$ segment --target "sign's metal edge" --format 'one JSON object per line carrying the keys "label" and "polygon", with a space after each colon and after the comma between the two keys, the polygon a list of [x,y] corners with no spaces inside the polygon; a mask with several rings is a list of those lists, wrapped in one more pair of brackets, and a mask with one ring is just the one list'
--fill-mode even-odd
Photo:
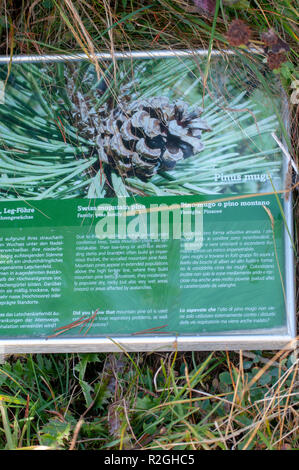
{"label": "sign's metal edge", "polygon": [[[294,240],[293,213],[293,202],[292,193],[288,193],[288,198],[284,197],[284,207],[286,226],[284,230],[285,244],[285,275],[286,309],[287,326],[288,332],[291,338],[296,338],[296,303],[295,284],[296,284],[295,256],[293,250],[292,240]],[[282,88],[283,98],[283,121],[288,135],[290,135],[290,111],[287,96]],[[288,170],[288,163],[286,158],[284,155],[283,172],[284,177],[286,177]],[[283,143],[286,149],[288,147],[284,138],[283,138]]]}
{"label": "sign's metal edge", "polygon": [[[295,281],[294,276],[295,268],[292,243],[289,234],[293,237],[293,223],[292,200],[291,194],[288,200],[284,200],[284,204],[286,223],[290,233],[285,227],[285,276],[287,331],[287,335],[256,335],[244,334],[208,336],[190,336],[164,337],[155,338],[142,336],[138,338],[126,337],[104,338],[79,338],[39,340],[33,339],[4,340],[0,339],[0,351],[6,354],[17,352],[34,352],[38,353],[55,352],[86,352],[93,351],[106,352],[118,352],[123,349],[127,351],[152,351],[156,349],[160,351],[183,350],[214,350],[265,349],[295,349],[297,345],[296,333]],[[181,57],[208,55],[207,49],[183,50],[173,50],[130,51],[110,53],[96,53],[90,56],[84,53],[33,55],[0,56],[0,64],[75,61],[87,59],[109,60],[114,59],[135,59]],[[284,124],[289,128],[289,110],[286,95],[283,101]],[[214,50],[210,53],[215,56],[228,54],[233,56],[236,52],[228,48],[227,50]],[[252,49],[250,53],[259,53],[259,49]],[[287,171],[287,165],[284,165],[284,177]]]}
{"label": "sign's metal edge", "polygon": [[94,351],[103,352],[157,351],[192,350],[217,350],[264,349],[286,349],[291,350],[296,348],[296,340],[287,335],[242,335],[233,337],[229,336],[218,335],[209,337],[184,337],[180,336],[154,337],[147,337],[141,336],[137,338],[128,337],[94,338],[44,339],[5,340],[1,341],[1,349],[4,354],[10,354],[16,351],[16,347],[18,352],[34,352],[38,353],[45,352],[90,352]]}
{"label": "sign's metal edge", "polygon": [[[92,60],[96,59],[99,60],[124,59],[134,59],[178,57],[182,57],[203,55],[207,55],[208,51],[205,49],[193,49],[195,50],[188,49],[184,50],[174,49],[169,50],[156,50],[134,51],[115,51],[114,53],[104,52],[99,52],[89,55],[85,53],[57,54],[13,55],[12,57],[8,56],[0,55],[0,64],[15,63],[28,63],[49,62],[72,61],[78,61],[83,59]],[[210,53],[213,55],[218,55],[222,56],[226,54],[232,55],[236,53],[232,49],[220,50],[214,50]],[[249,51],[252,52],[258,53],[258,49],[253,49]]]}

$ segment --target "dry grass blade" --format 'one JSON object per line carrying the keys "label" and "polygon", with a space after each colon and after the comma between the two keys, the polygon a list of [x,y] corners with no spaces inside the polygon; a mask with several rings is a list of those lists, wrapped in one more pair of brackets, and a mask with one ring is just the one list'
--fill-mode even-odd
{"label": "dry grass blade", "polygon": [[[273,358],[268,361],[257,373],[251,380],[248,384],[247,388],[250,389],[262,376],[277,360],[283,356],[287,356],[288,355],[293,351],[289,351],[281,350],[275,354]],[[297,341],[297,339],[290,344],[290,346],[295,345]]]}
{"label": "dry grass blade", "polygon": [[79,319],[72,322],[64,326],[54,329],[55,333],[51,335],[48,335],[47,338],[53,338],[80,326],[81,327],[79,331],[80,334],[87,326],[87,329],[84,334],[85,335],[87,334],[92,326],[95,319],[97,315],[99,309],[97,309],[93,315],[88,317],[84,316],[80,317]]}
{"label": "dry grass blade", "polygon": [[272,214],[270,210],[270,209],[263,205],[263,208],[267,213],[269,217],[271,223],[272,233],[273,243],[276,261],[277,266],[279,273],[281,284],[282,289],[284,297],[285,304],[286,310],[287,312],[287,300],[286,293],[284,285],[284,281],[280,266],[278,254],[277,249],[275,234],[275,222]]}
{"label": "dry grass blade", "polygon": [[165,332],[165,331],[162,332],[158,331],[165,328],[169,325],[166,324],[166,325],[155,327],[149,329],[143,330],[136,332],[132,333],[132,335],[152,334],[158,333],[165,334],[169,334],[169,332]]}
{"label": "dry grass blade", "polygon": [[94,44],[74,4],[71,0],[63,0],[69,13],[71,16],[71,21],[67,16],[64,11],[58,3],[57,6],[60,10],[61,16],[71,31],[80,46],[94,65],[97,73],[98,79],[103,75],[104,75],[99,65],[99,61],[96,57]]}
{"label": "dry grass blade", "polygon": [[70,445],[69,450],[75,450],[76,444],[80,430],[84,422],[83,418],[80,418],[75,427],[72,440]]}

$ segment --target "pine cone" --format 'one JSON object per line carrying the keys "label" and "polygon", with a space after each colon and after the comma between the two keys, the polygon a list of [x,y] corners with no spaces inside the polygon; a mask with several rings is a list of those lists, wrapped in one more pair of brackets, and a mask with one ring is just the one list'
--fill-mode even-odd
{"label": "pine cone", "polygon": [[268,31],[262,33],[261,36],[261,40],[264,42],[265,46],[272,46],[277,43],[278,39],[278,37],[275,32],[271,27]]}
{"label": "pine cone", "polygon": [[270,69],[273,70],[278,69],[282,64],[283,63],[287,61],[287,57],[285,53],[281,52],[282,53],[276,53],[270,52],[268,55],[267,59],[267,63]]}
{"label": "pine cone", "polygon": [[[66,91],[70,101],[72,103],[71,116],[73,122],[80,135],[89,140],[94,141],[98,133],[98,129],[100,126],[101,117],[99,113],[95,108],[95,102],[94,98],[100,97],[106,88],[106,84],[103,80],[98,87],[93,92],[93,96],[86,96],[80,88],[76,89],[75,83],[78,78],[78,71],[73,67],[65,67],[64,72],[66,83]],[[91,88],[94,82],[94,77],[92,73],[84,75],[84,83]]]}
{"label": "pine cone", "polygon": [[[71,68],[65,69],[66,89],[70,101],[72,105],[68,112],[80,136],[92,142],[93,151],[98,153],[100,161],[105,162],[121,176],[136,176],[145,182],[160,170],[170,170],[174,168],[177,162],[200,152],[204,147],[201,138],[201,132],[210,129],[207,123],[200,118],[202,108],[191,111],[188,104],[181,100],[171,103],[167,97],[154,97],[146,99],[138,99],[131,102],[127,95],[127,85],[123,86],[119,92],[117,105],[111,100],[107,101],[98,109],[97,99],[101,97],[107,87],[100,83],[101,87],[94,88],[92,93],[86,93],[75,86],[75,82],[79,80],[76,71]],[[90,89],[93,85],[93,77],[88,75],[84,77],[84,84]],[[94,170],[99,171],[99,164],[94,164]]]}
{"label": "pine cone", "polygon": [[230,44],[234,46],[246,45],[249,44],[252,32],[250,28],[244,21],[237,19],[232,21],[229,27],[227,34],[227,38]]}
{"label": "pine cone", "polygon": [[195,12],[196,10],[203,14],[209,15],[213,15],[215,11],[216,4],[216,0],[193,0],[193,2],[195,5]]}
{"label": "pine cone", "polygon": [[275,54],[287,52],[290,50],[290,46],[284,41],[280,39],[272,28],[267,31],[268,32],[264,32],[261,34],[261,38],[264,43],[264,49],[266,53],[275,53]]}
{"label": "pine cone", "polygon": [[111,165],[122,176],[136,176],[145,181],[161,170],[170,170],[174,168],[176,163],[193,155],[203,150],[204,146],[201,140],[202,131],[210,130],[208,124],[200,118],[202,107],[190,112],[188,104],[181,100],[171,103],[167,97],[153,97],[146,99],[140,99],[130,104],[120,105],[111,111],[108,118],[103,118],[96,141],[101,160]]}

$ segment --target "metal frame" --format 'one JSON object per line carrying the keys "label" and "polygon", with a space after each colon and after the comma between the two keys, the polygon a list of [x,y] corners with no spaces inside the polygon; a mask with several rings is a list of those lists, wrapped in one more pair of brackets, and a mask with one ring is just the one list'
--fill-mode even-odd
{"label": "metal frame", "polygon": [[[287,323],[285,328],[266,335],[265,330],[243,334],[238,332],[225,334],[216,334],[205,336],[201,334],[180,336],[159,335],[112,337],[89,337],[38,339],[29,338],[19,339],[0,339],[0,354],[25,353],[35,353],[97,352],[142,351],[169,351],[214,350],[267,349],[271,350],[278,349],[294,349],[296,345],[295,285],[295,275],[293,249],[289,233],[293,236],[293,224],[292,197],[284,201],[285,217],[289,232],[285,229],[285,277],[286,311]],[[91,56],[81,53],[62,55],[24,55],[9,57],[0,55],[0,64],[17,63],[28,63],[74,61],[79,61],[85,59],[110,60],[115,59],[143,59],[177,57],[205,56],[208,52],[204,49],[197,50],[163,50],[124,52],[116,52],[112,55],[108,53],[97,53]],[[284,119],[287,129],[289,126],[289,120],[287,100],[283,99]],[[214,50],[211,54],[221,56],[225,54],[234,55],[233,51],[229,50],[224,52]],[[287,170],[287,162],[284,161],[284,175]]]}

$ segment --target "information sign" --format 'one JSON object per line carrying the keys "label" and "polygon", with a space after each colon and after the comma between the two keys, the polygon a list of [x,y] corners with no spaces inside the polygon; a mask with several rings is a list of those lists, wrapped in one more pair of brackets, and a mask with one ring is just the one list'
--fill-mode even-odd
{"label": "information sign", "polygon": [[209,80],[204,80],[207,57],[205,51],[168,53],[163,52],[118,54],[113,62],[109,55],[99,54],[94,63],[81,56],[61,57],[15,57],[9,66],[7,57],[0,60],[1,95],[0,112],[0,348],[2,352],[109,351],[125,350],[271,349],[291,347],[295,336],[294,281],[291,196],[286,181],[288,163],[278,143],[287,138],[284,100],[274,75],[268,72],[272,84],[265,89],[259,75],[255,76],[232,54],[226,61],[216,53],[211,57]]}

